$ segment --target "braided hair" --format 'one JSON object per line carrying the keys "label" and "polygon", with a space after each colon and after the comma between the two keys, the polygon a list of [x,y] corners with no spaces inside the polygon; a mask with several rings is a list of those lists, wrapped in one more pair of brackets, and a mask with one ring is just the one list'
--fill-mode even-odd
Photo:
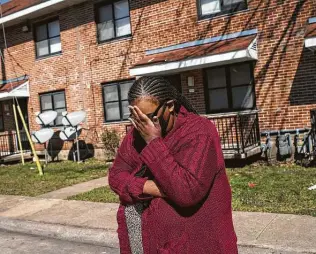
{"label": "braided hair", "polygon": [[134,101],[142,97],[148,96],[157,99],[159,103],[163,103],[169,100],[175,100],[175,109],[177,113],[182,105],[189,111],[194,113],[198,114],[194,107],[191,104],[174,86],[170,84],[168,80],[162,77],[154,76],[144,76],[135,81],[129,91],[128,96],[128,100],[130,104]]}

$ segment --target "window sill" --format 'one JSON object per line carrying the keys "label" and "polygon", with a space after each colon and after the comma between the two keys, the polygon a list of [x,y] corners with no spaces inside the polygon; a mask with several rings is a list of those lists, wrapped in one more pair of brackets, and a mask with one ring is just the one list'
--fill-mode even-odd
{"label": "window sill", "polygon": [[118,42],[131,40],[132,39],[132,35],[130,35],[126,36],[117,38],[109,39],[111,40],[102,41],[98,41],[98,45],[101,46],[108,44],[116,43]]}
{"label": "window sill", "polygon": [[215,118],[221,117],[225,117],[241,115],[254,114],[259,112],[259,110],[255,109],[251,109],[253,110],[243,110],[231,112],[219,113],[213,113],[201,115],[202,116],[203,116],[210,119]]}
{"label": "window sill", "polygon": [[238,15],[249,11],[249,8],[245,9],[239,11],[227,13],[220,13],[212,15],[205,16],[203,17],[204,16],[199,16],[198,19],[197,23],[202,23],[204,21],[208,21],[216,19],[225,17]]}
{"label": "window sill", "polygon": [[38,57],[34,60],[36,61],[39,61],[54,57],[59,56],[60,56],[64,53],[61,52],[60,52],[53,54],[40,57]]}

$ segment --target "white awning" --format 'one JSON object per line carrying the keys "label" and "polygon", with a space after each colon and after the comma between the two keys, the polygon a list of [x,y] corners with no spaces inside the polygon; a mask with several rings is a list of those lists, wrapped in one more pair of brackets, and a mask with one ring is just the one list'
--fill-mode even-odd
{"label": "white awning", "polygon": [[316,49],[316,18],[310,18],[308,22],[308,24],[306,28],[305,35],[305,39],[304,41],[305,47],[313,51],[315,51]]}
{"label": "white awning", "polygon": [[304,41],[305,47],[314,51],[316,50],[316,37],[311,37],[313,38],[306,38]]}
{"label": "white awning", "polygon": [[[181,49],[147,56],[143,59],[140,62],[130,69],[130,75],[135,76],[158,75],[176,73],[190,70],[222,65],[253,60],[258,60],[257,47],[257,37],[244,37],[242,38],[237,38],[228,42],[222,42],[222,45],[213,43],[207,44],[200,46]],[[195,53],[199,51],[199,55]],[[204,55],[203,52],[207,52]]]}
{"label": "white awning", "polygon": [[6,100],[14,98],[26,98],[30,96],[29,89],[29,81],[25,81],[25,83],[24,83],[19,86],[15,88],[10,91],[4,92],[0,92],[0,101]]}
{"label": "white awning", "polygon": [[0,24],[12,25],[34,18],[57,11],[64,8],[86,1],[87,0],[47,0],[49,1],[44,1],[41,3],[26,8],[3,17],[4,18],[0,18]]}

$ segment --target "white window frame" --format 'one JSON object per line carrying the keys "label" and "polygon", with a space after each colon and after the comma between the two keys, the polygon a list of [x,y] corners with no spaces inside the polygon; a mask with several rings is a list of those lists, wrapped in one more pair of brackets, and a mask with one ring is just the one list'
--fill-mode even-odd
{"label": "white window frame", "polygon": [[[61,41],[60,26],[59,19],[57,18],[51,20],[36,24],[34,27],[35,48],[35,50],[37,59],[40,58],[56,55],[61,53],[62,52]],[[48,25],[54,22],[55,22],[58,21],[59,29],[59,35],[54,36],[50,36],[49,34],[49,30]],[[48,54],[38,55],[38,45],[36,45],[40,42],[44,42],[42,41],[47,41],[48,49]],[[46,25],[46,28],[47,38],[42,40],[38,40],[37,37],[37,30],[40,26],[44,26],[42,25]],[[59,38],[60,44],[60,50],[52,53],[51,44],[51,40],[58,38]]]}
{"label": "white window frame", "polygon": [[[123,111],[123,102],[125,102],[128,100],[126,99],[122,99],[121,86],[122,84],[131,83],[131,86],[134,81],[135,80],[124,80],[126,81],[110,82],[112,83],[103,84],[102,89],[103,104],[104,112],[104,119],[105,123],[118,122],[122,121],[126,121],[128,120],[128,116],[124,116]],[[106,110],[106,104],[110,104],[113,103],[118,103],[119,109],[119,114],[120,114],[119,118],[110,120],[108,120]],[[117,87],[118,99],[116,100],[106,101],[105,96],[106,91],[106,87],[110,87],[111,86],[115,86]]]}
{"label": "white window frame", "polygon": [[[123,38],[130,37],[132,33],[131,21],[130,10],[130,5],[129,0],[119,0],[110,2],[108,2],[97,4],[95,6],[95,14],[97,29],[97,35],[98,43],[101,43],[114,40],[121,38]],[[111,38],[103,40],[100,39],[100,34],[98,26],[101,24],[100,19],[99,9],[107,6],[111,6],[112,12],[112,20],[113,24],[114,36]],[[124,19],[129,17],[130,33],[121,36],[117,36],[116,27],[117,29],[117,21]],[[114,4],[120,2],[124,2],[122,1],[127,1],[128,5],[128,16],[121,17],[116,19],[115,15]]]}
{"label": "white window frame", "polygon": [[231,14],[242,10],[246,10],[248,8],[247,1],[248,0],[240,0],[240,1],[236,3],[228,4],[225,7],[225,2],[233,1],[235,0],[208,0],[209,2],[214,1],[212,2],[216,2],[219,4],[220,8],[216,13],[215,11],[212,13],[203,13],[202,10],[202,4],[201,6],[203,0],[197,0],[197,6],[199,19],[202,19],[215,17],[221,15],[227,14]]}
{"label": "white window frame", "polygon": [[[255,92],[254,73],[254,63],[252,62],[245,62],[236,64],[220,66],[209,68],[204,70],[205,90],[205,98],[206,108],[207,114],[220,113],[233,112],[247,110],[252,110],[256,108],[256,96]],[[245,107],[234,107],[233,104],[233,88],[243,87],[247,87],[245,86],[252,86],[252,89],[253,103],[252,107],[247,108]],[[230,71],[233,67],[242,64],[247,64],[249,65],[250,77],[250,82],[247,84],[243,84],[232,86],[231,76]],[[227,95],[228,107],[224,109],[215,109],[210,108],[210,98],[209,91],[212,90],[216,90],[219,89],[226,89]],[[208,77],[207,70],[210,69],[215,69],[218,68],[224,68],[225,70],[225,74],[226,86],[218,87],[214,88],[210,88],[208,84]]]}

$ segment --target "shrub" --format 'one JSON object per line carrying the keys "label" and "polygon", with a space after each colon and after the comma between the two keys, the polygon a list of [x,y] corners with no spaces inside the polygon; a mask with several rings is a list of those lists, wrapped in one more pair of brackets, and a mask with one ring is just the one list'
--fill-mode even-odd
{"label": "shrub", "polygon": [[120,137],[117,132],[118,131],[112,130],[110,130],[106,129],[102,134],[102,141],[104,146],[105,152],[105,156],[107,161],[112,161],[115,157],[116,153],[120,143]]}

